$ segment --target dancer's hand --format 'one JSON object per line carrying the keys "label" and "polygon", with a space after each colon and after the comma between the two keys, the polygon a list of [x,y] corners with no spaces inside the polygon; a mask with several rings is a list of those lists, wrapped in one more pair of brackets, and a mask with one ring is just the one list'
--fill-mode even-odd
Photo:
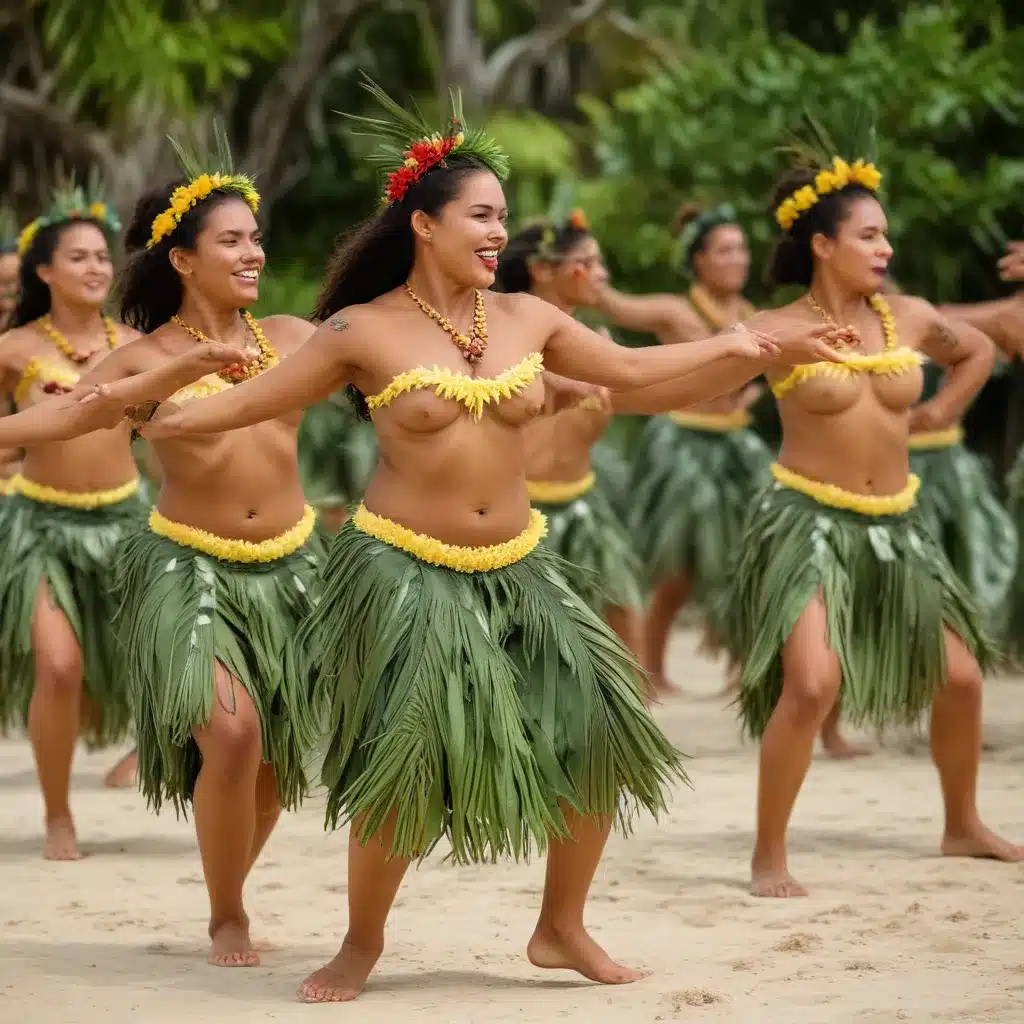
{"label": "dancer's hand", "polygon": [[935,398],[924,402],[912,408],[910,413],[909,428],[911,433],[919,433],[943,430],[956,425],[956,417],[951,417],[939,401]]}
{"label": "dancer's hand", "polygon": [[729,332],[725,339],[728,349],[728,354],[732,357],[773,360],[779,356],[780,350],[777,339],[771,334],[749,328],[744,323],[737,323]]}
{"label": "dancer's hand", "polygon": [[846,359],[843,350],[859,342],[859,336],[854,328],[823,324],[809,328],[805,325],[795,325],[778,329],[772,332],[780,352],[774,361],[779,364],[791,366],[819,362],[842,362]]}
{"label": "dancer's hand", "polygon": [[1024,281],[1024,242],[1016,241],[1008,244],[1006,254],[999,260],[997,265],[1001,279],[1005,281]]}

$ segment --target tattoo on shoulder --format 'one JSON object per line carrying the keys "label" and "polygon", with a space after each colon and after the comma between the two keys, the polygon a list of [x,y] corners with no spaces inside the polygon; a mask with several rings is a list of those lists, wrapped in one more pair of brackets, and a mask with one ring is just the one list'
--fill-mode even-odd
{"label": "tattoo on shoulder", "polygon": [[934,330],[936,340],[943,349],[947,352],[955,352],[959,347],[959,340],[953,330],[945,322],[937,321]]}
{"label": "tattoo on shoulder", "polygon": [[328,326],[332,329],[339,332],[349,329],[350,325],[348,321],[341,317],[335,316],[328,321]]}

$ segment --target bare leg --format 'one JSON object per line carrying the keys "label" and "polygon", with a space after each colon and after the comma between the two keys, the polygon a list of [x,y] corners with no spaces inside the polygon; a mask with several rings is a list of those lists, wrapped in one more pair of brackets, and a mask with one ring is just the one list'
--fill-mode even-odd
{"label": "bare leg", "polygon": [[250,853],[248,870],[251,870],[279,820],[281,812],[281,806],[277,791],[277,781],[272,763],[264,762],[259,765],[255,789],[255,812],[253,841]]}
{"label": "bare leg", "polygon": [[132,788],[135,784],[138,760],[137,749],[133,749],[113,766],[108,772],[104,779],[104,785],[109,788]]}
{"label": "bare leg", "polygon": [[945,808],[945,825],[941,851],[948,856],[982,857],[1014,862],[1024,860],[1024,848],[1002,839],[984,826],[977,811],[976,796],[981,744],[982,708],[982,680],[977,663],[960,639],[946,630],[947,684],[933,701],[931,728],[931,746],[933,759],[939,774]]}
{"label": "bare leg", "polygon": [[807,891],[788,873],[786,835],[792,810],[810,764],[815,738],[821,725],[837,698],[841,680],[841,671],[837,656],[828,648],[825,607],[820,598],[815,598],[802,613],[784,646],[782,656],[785,677],[782,695],[770,719],[761,743],[757,806],[757,834],[752,860],[752,895],[778,897],[805,896]]}
{"label": "bare leg", "polygon": [[837,699],[821,727],[820,736],[825,751],[832,757],[836,759],[851,759],[869,755],[872,751],[866,746],[849,742],[841,734],[840,725],[841,702]]}
{"label": "bare leg", "polygon": [[69,802],[70,779],[74,750],[79,731],[83,688],[81,653],[72,626],[50,596],[47,582],[42,581],[36,596],[31,635],[35,666],[35,683],[29,709],[28,728],[44,803],[46,836],[43,847],[43,857],[52,860],[76,860],[80,858]]}
{"label": "bare leg", "polygon": [[194,815],[203,868],[211,905],[209,963],[227,967],[255,966],[260,962],[249,937],[249,921],[243,907],[242,888],[250,868],[256,829],[255,791],[261,752],[261,733],[258,715],[245,689],[219,662],[216,666],[216,694],[210,723],[193,731],[203,759],[194,794]]}
{"label": "bare leg", "polygon": [[678,693],[678,688],[669,682],[665,672],[665,660],[669,638],[678,612],[690,595],[692,588],[690,580],[684,576],[665,578],[654,588],[644,624],[643,641],[643,657],[655,689],[663,693]]}
{"label": "bare leg", "polygon": [[583,918],[587,896],[611,828],[611,820],[580,816],[563,805],[571,839],[550,842],[543,898],[538,922],[526,950],[531,963],[540,968],[574,970],[591,980],[605,984],[622,984],[636,981],[645,975],[641,972],[621,965],[612,960],[587,932]]}
{"label": "bare leg", "polygon": [[388,857],[394,833],[394,818],[393,814],[378,835],[372,837],[364,847],[357,838],[360,833],[359,822],[354,822],[350,832],[348,858],[348,886],[349,928],[339,952],[328,964],[311,974],[300,986],[299,995],[304,1002],[342,1002],[354,1000],[362,990],[384,948],[384,928],[391,908],[409,864],[408,860]]}
{"label": "bare leg", "polygon": [[[643,637],[642,631],[643,627],[641,615],[637,609],[629,607],[607,607],[605,611],[606,622],[636,659],[643,665],[644,657],[642,649]],[[644,702],[649,706],[654,696],[653,687],[649,678],[646,678],[644,689]]]}

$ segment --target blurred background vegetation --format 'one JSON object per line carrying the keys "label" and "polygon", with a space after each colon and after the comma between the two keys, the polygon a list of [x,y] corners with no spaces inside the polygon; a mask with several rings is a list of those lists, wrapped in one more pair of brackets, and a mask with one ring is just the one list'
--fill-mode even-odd
{"label": "blurred background vegetation", "polygon": [[[976,300],[1003,294],[992,267],[1006,237],[1023,237],[1024,5],[1017,0],[353,0],[10,0],[0,10],[0,193],[26,220],[40,209],[57,170],[100,168],[124,217],[141,188],[176,172],[166,135],[203,138],[215,116],[227,125],[239,166],[259,176],[270,260],[260,307],[277,312],[309,313],[333,240],[374,209],[379,187],[362,156],[365,140],[346,135],[339,111],[367,112],[357,73],[363,69],[393,94],[413,97],[429,112],[452,86],[461,86],[471,118],[488,124],[512,155],[514,174],[507,191],[514,223],[542,212],[557,181],[572,177],[620,287],[636,292],[683,288],[670,266],[672,216],[682,200],[730,200],[738,206],[755,248],[750,298],[769,302],[758,272],[772,233],[766,198],[783,163],[777,148],[808,106],[840,137],[852,106],[868,104],[876,111],[886,195],[897,252],[894,274],[904,289],[939,301]],[[1005,423],[1005,382],[989,390]]]}

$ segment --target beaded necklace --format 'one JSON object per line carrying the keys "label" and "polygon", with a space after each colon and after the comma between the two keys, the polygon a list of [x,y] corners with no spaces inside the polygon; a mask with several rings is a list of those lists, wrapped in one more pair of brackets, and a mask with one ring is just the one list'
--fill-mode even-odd
{"label": "beaded necklace", "polygon": [[468,336],[459,331],[449,320],[413,292],[407,282],[405,288],[406,292],[422,311],[449,335],[462,352],[467,361],[472,365],[479,361],[488,345],[486,311],[482,292],[475,290],[473,326],[472,334]]}
{"label": "beaded necklace", "polygon": [[[49,314],[44,314],[37,322],[41,329],[54,344],[58,350],[70,360],[77,364],[85,363],[94,355],[101,350],[102,346],[91,349],[84,353],[77,352],[73,347],[67,337],[55,327]],[[106,337],[106,342],[111,350],[117,346],[117,332],[115,323],[109,316],[103,316],[102,320]]]}
{"label": "beaded necklace", "polygon": [[[868,303],[879,316],[882,325],[884,338],[884,352],[890,352],[898,346],[899,340],[893,315],[888,303],[880,293],[868,297]],[[827,324],[838,327],[837,321],[808,292],[806,298],[809,305],[821,318]]]}
{"label": "beaded necklace", "polygon": [[[241,310],[240,315],[258,345],[258,354],[246,364],[234,364],[218,371],[218,376],[232,384],[239,383],[252,378],[279,363],[279,355],[266,337],[259,322],[246,310]],[[208,344],[212,341],[201,331],[186,323],[175,314],[170,320],[198,342]]]}

